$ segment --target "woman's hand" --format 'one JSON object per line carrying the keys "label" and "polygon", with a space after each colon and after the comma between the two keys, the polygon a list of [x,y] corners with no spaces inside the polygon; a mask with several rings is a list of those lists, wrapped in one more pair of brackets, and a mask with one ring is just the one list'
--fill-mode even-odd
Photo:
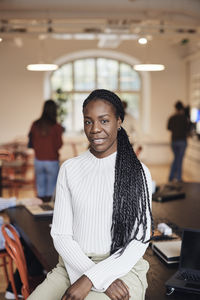
{"label": "woman's hand", "polygon": [[84,275],[83,275],[74,283],[67,289],[65,293],[62,297],[61,300],[84,300],[86,296],[87,296],[90,291],[92,287],[92,283],[88,277]]}
{"label": "woman's hand", "polygon": [[105,292],[105,293],[110,299],[115,300],[128,300],[130,296],[129,294],[129,290],[127,285],[121,280],[120,279],[116,279],[107,289]]}

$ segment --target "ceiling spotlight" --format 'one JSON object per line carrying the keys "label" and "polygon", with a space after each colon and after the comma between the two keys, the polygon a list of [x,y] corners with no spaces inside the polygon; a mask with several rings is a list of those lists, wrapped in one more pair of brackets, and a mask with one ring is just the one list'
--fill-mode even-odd
{"label": "ceiling spotlight", "polygon": [[138,65],[134,65],[134,70],[139,71],[161,71],[165,69],[165,66],[161,64],[136,64]]}
{"label": "ceiling spotlight", "polygon": [[39,34],[38,37],[39,40],[42,41],[47,39],[47,34]]}
{"label": "ceiling spotlight", "polygon": [[138,41],[139,44],[147,44],[147,42],[148,42],[146,38],[142,37],[144,38],[139,38]]}
{"label": "ceiling spotlight", "polygon": [[15,42],[13,43],[17,46],[15,47],[21,48],[23,45],[23,40],[19,37],[15,37],[13,41]]}

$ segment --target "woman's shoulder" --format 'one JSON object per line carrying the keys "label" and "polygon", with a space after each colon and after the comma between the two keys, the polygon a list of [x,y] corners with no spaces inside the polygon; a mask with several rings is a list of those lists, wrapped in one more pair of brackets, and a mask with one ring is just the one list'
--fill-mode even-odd
{"label": "woman's shoulder", "polygon": [[77,166],[81,166],[82,161],[84,161],[88,155],[88,151],[85,152],[77,156],[66,160],[62,163],[61,168],[68,169],[73,168]]}
{"label": "woman's shoulder", "polygon": [[39,119],[37,119],[32,122],[32,126],[34,126],[38,124],[39,123]]}
{"label": "woman's shoulder", "polygon": [[55,128],[57,130],[64,131],[64,130],[63,126],[59,123],[55,122],[57,123],[53,124],[53,128]]}
{"label": "woman's shoulder", "polygon": [[141,164],[147,178],[148,181],[148,179],[151,180],[151,174],[149,169],[142,161]]}
{"label": "woman's shoulder", "polygon": [[57,122],[53,125],[60,128],[63,128],[61,124]]}
{"label": "woman's shoulder", "polygon": [[34,130],[36,127],[36,130],[39,122],[39,119],[38,119],[34,121],[33,121],[31,125],[31,130]]}

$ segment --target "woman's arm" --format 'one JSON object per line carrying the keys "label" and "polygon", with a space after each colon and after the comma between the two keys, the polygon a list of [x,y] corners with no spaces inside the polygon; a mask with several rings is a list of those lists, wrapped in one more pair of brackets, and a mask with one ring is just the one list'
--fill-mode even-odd
{"label": "woman's arm", "polygon": [[55,146],[56,150],[59,150],[63,144],[62,133],[63,135],[63,128],[60,124],[56,124],[55,131],[54,144],[54,148]]}
{"label": "woman's arm", "polygon": [[94,266],[95,264],[92,260],[88,258],[82,250],[78,243],[73,239],[73,215],[71,201],[71,195],[68,186],[65,164],[64,163],[61,167],[58,177],[56,189],[56,198],[52,225],[51,234],[53,238],[54,245],[57,251],[64,261],[65,265],[69,272],[71,283],[75,282],[84,272]]}
{"label": "woman's arm", "polygon": [[62,300],[75,300],[73,299],[80,300],[84,300],[86,296],[87,296],[90,291],[92,287],[92,282],[84,275],[83,275],[73,284],[68,288],[61,299]]}
{"label": "woman's arm", "polygon": [[143,243],[139,241],[133,240],[127,247],[124,252],[121,256],[114,254],[94,266],[87,271],[83,273],[92,281],[93,285],[97,291],[105,291],[109,287],[112,282],[128,273],[144,254],[148,245]]}

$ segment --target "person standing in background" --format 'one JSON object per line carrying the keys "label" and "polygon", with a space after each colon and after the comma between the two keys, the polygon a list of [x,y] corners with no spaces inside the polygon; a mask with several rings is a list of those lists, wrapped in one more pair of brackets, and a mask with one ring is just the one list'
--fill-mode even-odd
{"label": "person standing in background", "polygon": [[167,129],[171,131],[171,145],[174,156],[174,159],[172,163],[169,177],[169,181],[181,181],[182,179],[182,164],[185,152],[187,145],[187,137],[189,129],[189,122],[187,116],[186,118],[184,107],[182,102],[178,100],[175,104],[175,106],[176,112],[169,118],[167,126]]}
{"label": "person standing in background", "polygon": [[58,151],[62,145],[62,135],[63,129],[61,125],[57,123],[57,105],[52,99],[45,101],[42,114],[38,120],[34,121],[31,127],[29,134],[29,147],[33,148],[35,152],[35,159],[34,163],[35,169],[36,180],[37,196],[45,202],[49,202],[54,192],[58,173],[59,169],[59,155]]}

